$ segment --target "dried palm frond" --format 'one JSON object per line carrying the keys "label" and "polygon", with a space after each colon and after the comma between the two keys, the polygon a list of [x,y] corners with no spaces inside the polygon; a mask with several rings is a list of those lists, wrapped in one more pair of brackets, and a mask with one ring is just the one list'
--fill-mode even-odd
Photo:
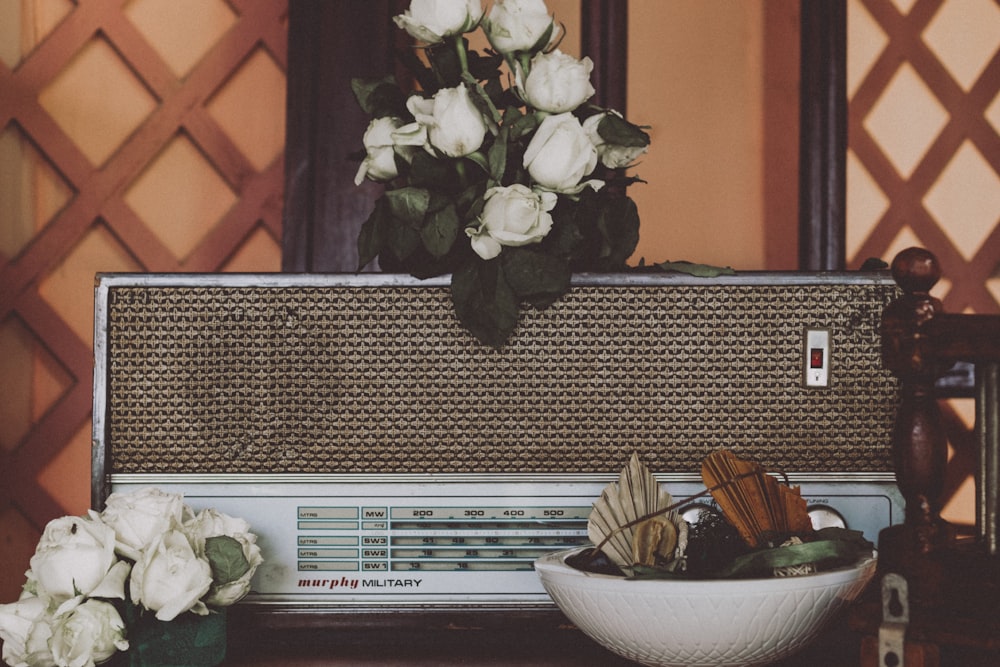
{"label": "dried palm frond", "polygon": [[673,504],[673,497],[659,483],[637,455],[633,454],[628,464],[622,471],[617,482],[612,482],[604,489],[600,498],[595,502],[588,521],[588,536],[618,567],[627,568],[635,564],[652,565],[659,559],[671,560],[678,548],[686,543],[686,524],[676,511],[662,512]]}
{"label": "dried palm frond", "polygon": [[711,453],[703,462],[702,469],[703,481],[729,522],[733,524],[748,545],[754,548],[766,546],[770,537],[813,531],[808,514],[806,502],[801,496],[799,488],[782,485],[759,464],[737,458],[732,452],[722,450]]}

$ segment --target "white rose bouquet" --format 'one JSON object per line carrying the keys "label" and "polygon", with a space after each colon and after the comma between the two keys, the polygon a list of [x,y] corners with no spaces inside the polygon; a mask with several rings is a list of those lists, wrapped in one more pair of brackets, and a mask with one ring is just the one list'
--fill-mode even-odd
{"label": "white rose bouquet", "polygon": [[111,494],[103,512],[90,511],[86,517],[58,517],[46,526],[32,557],[20,600],[0,606],[0,637],[3,641],[2,659],[11,667],[88,667],[108,661],[116,652],[129,650],[136,643],[129,622],[138,623],[148,616],[160,622],[171,622],[188,613],[204,617],[239,600],[249,592],[251,579],[263,558],[247,523],[209,508],[197,514],[185,504],[181,495],[150,488],[126,494]]}
{"label": "white rose bouquet", "polygon": [[[451,273],[452,298],[459,321],[482,341],[499,348],[515,329],[522,303],[544,309],[568,291],[573,271],[622,271],[638,242],[639,215],[625,188],[641,179],[624,174],[649,147],[649,135],[614,110],[596,107],[587,101],[596,93],[589,79],[593,65],[589,58],[577,59],[558,50],[558,27],[543,0],[493,0],[487,13],[480,0],[412,0],[408,10],[394,21],[416,39],[427,58],[410,53],[401,54],[418,84],[408,95],[391,79],[353,81],[353,89],[361,106],[373,119],[363,137],[364,151],[356,179],[384,183],[385,188],[358,239],[360,267],[378,257],[383,270],[403,270],[421,278]],[[482,28],[492,48],[480,53],[469,50],[466,34]]]}

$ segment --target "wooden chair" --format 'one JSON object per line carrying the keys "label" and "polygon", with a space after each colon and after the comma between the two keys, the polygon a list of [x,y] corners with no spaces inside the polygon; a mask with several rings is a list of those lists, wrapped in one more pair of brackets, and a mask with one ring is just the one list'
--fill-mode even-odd
{"label": "wooden chair", "polygon": [[[1000,315],[944,314],[941,302],[928,294],[942,274],[935,256],[923,249],[912,248],[899,253],[892,263],[892,274],[904,293],[884,310],[881,328],[883,363],[901,380],[901,399],[893,434],[893,446],[897,483],[906,502],[905,523],[883,530],[879,538],[879,578],[890,573],[901,575],[906,582],[910,618],[905,628],[905,656],[892,655],[883,648],[879,657],[878,636],[884,621],[881,600],[871,599],[859,606],[852,618],[852,625],[863,633],[863,664],[882,667],[947,664],[999,664],[1000,652],[1000,527],[998,422],[1000,417]],[[965,535],[939,516],[947,455],[946,438],[934,390],[935,379],[957,361],[973,362],[976,376],[976,434],[979,444],[976,528],[975,535]]]}

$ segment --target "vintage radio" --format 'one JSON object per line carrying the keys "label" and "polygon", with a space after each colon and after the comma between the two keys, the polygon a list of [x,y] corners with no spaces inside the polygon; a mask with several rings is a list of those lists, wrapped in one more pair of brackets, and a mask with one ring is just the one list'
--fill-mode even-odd
{"label": "vintage radio", "polygon": [[531,567],[541,553],[586,542],[586,521],[592,502],[636,450],[678,499],[704,490],[697,475],[702,457],[720,447],[754,459],[802,487],[815,522],[848,525],[875,541],[880,528],[902,521],[902,500],[894,485],[889,441],[897,398],[896,380],[881,367],[878,325],[883,306],[898,292],[887,274],[751,273],[703,280],[679,274],[577,275],[571,292],[546,311],[526,311],[513,338],[499,351],[480,344],[455,321],[446,278],[423,281],[391,274],[328,275],[100,275],[96,287],[93,503],[99,508],[108,493],[149,485],[182,492],[193,507],[213,506],[251,521],[266,557],[244,607],[275,615],[427,611],[554,610]]}

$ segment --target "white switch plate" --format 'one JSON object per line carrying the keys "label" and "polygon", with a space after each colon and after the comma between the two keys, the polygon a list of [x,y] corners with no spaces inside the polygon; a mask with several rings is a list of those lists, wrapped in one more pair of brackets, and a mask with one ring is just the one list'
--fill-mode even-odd
{"label": "white switch plate", "polygon": [[805,383],[806,387],[828,387],[830,382],[830,359],[831,355],[830,332],[826,329],[809,329],[806,331],[803,358],[803,366]]}

